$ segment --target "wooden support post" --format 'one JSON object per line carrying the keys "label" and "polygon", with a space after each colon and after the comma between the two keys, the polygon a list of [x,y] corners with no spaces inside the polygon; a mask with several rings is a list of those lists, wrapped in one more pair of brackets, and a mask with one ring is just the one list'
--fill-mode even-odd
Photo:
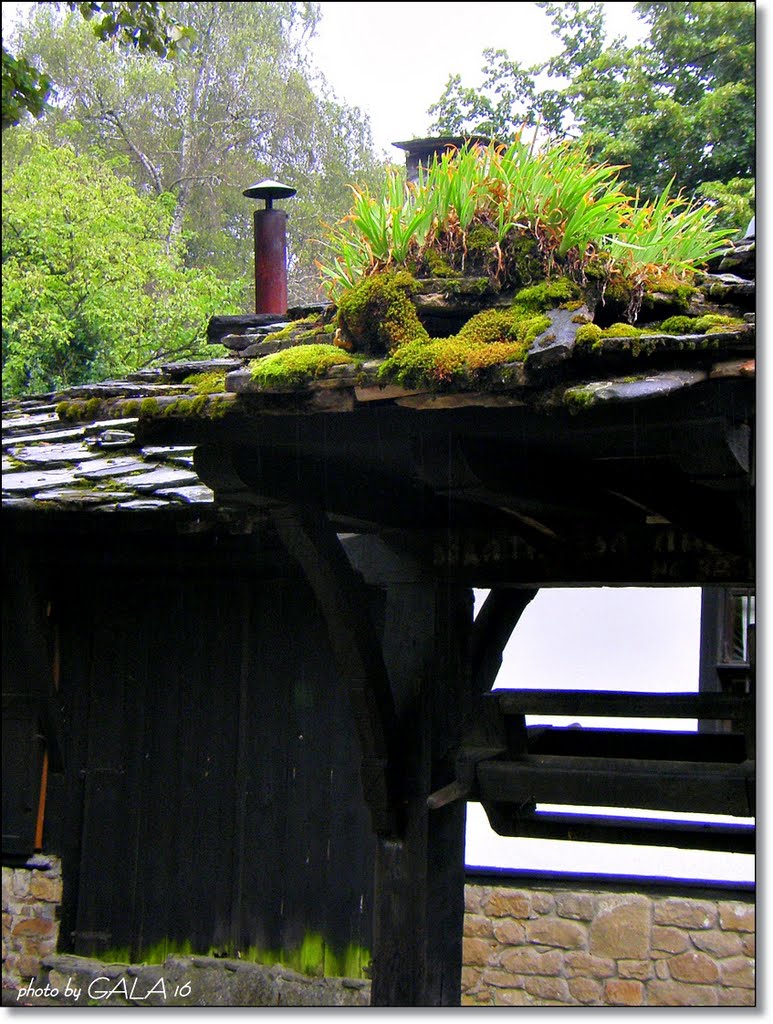
{"label": "wooden support post", "polygon": [[472,601],[470,591],[425,586],[388,588],[384,638],[385,656],[396,697],[399,739],[405,766],[404,832],[399,839],[381,839],[377,846],[374,905],[374,958],[371,1003],[375,1006],[459,1006],[461,997],[462,939],[464,910],[464,860],[465,802],[458,801],[431,812],[426,805],[429,794],[454,780],[454,757],[461,738],[462,724],[470,699],[465,653],[472,624]]}

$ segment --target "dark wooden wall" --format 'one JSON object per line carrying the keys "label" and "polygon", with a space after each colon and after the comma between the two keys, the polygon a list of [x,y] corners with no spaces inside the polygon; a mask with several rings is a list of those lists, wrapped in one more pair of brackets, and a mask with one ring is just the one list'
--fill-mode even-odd
{"label": "dark wooden wall", "polygon": [[163,942],[200,951],[296,950],[311,932],[321,936],[336,955],[349,945],[371,949],[373,846],[368,815],[360,793],[359,754],[346,694],[340,688],[314,597],[297,575],[264,568],[252,538],[231,539],[218,550],[206,540],[168,537],[148,552],[140,538],[113,551],[106,539],[70,544],[65,556],[53,544],[45,573],[60,650],[60,684],[66,771],[51,777],[46,814],[46,850],[64,856],[65,895],[60,948],[82,954],[128,949],[134,958]]}

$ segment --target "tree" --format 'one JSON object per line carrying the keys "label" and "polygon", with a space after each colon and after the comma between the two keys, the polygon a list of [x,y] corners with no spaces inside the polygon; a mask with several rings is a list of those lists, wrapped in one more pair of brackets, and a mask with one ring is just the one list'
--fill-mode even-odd
{"label": "tree", "polygon": [[[66,5],[72,10],[78,10],[85,19],[93,22],[94,35],[103,40],[114,40],[123,45],[153,52],[162,57],[173,56],[190,37],[190,30],[180,25],[163,9],[166,5],[150,2],[101,2],[81,3],[71,2]],[[3,45],[2,64],[2,129],[18,124],[27,112],[38,118],[47,108],[52,82],[48,75],[22,56],[14,57]]]}
{"label": "tree", "polygon": [[14,139],[27,153],[5,178],[2,214],[3,244],[3,395],[45,391],[125,373],[164,360],[207,354],[205,334],[209,315],[236,310],[227,286],[210,271],[183,268],[180,243],[169,246],[167,239],[174,198],[143,196],[109,167],[68,147],[52,147],[40,133],[27,133]]}
{"label": "tree", "polygon": [[169,242],[186,237],[188,265],[211,265],[224,277],[243,280],[245,309],[249,303],[252,232],[250,203],[240,193],[262,176],[286,180],[298,189],[298,197],[288,204],[291,301],[315,298],[316,276],[312,268],[317,249],[311,239],[321,233],[320,220],[334,221],[344,214],[351,196],[345,184],[364,175],[376,175],[380,168],[372,150],[368,126],[361,114],[338,103],[308,62],[306,44],[319,16],[318,5],[306,3],[165,3],[170,14],[191,28],[195,41],[174,63],[155,60],[140,52],[92,47],[86,26],[71,15],[63,19],[44,5],[21,34],[21,51],[49,69],[57,84],[56,108],[40,127],[55,139],[68,138],[81,153],[90,149],[129,158],[124,172],[142,191],[175,197]]}
{"label": "tree", "polygon": [[[625,179],[649,196],[663,190],[673,176],[678,187],[695,194],[703,181],[751,180],[754,172],[755,138],[755,3],[636,3],[635,12],[648,25],[648,37],[641,45],[629,46],[621,39],[605,42],[603,4],[539,3],[551,20],[551,29],[563,47],[557,56],[542,65],[523,69],[499,50],[497,64],[488,68],[480,90],[464,88],[457,76],[450,79],[442,98],[429,112],[437,115],[431,130],[480,131],[484,125],[506,140],[525,124],[538,123],[553,138],[570,134],[583,140],[596,160],[625,165]],[[493,105],[491,96],[509,91],[519,100],[510,107]],[[536,88],[539,74],[554,77],[548,88]],[[494,121],[484,119],[491,107],[498,113]]]}

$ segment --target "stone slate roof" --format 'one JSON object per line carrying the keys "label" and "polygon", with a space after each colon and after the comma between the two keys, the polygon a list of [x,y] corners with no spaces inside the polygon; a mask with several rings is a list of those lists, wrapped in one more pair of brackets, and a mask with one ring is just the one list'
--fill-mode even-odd
{"label": "stone slate roof", "polygon": [[[256,387],[249,371],[250,361],[300,343],[332,340],[329,333],[309,338],[308,317],[329,324],[334,308],[324,305],[292,309],[285,318],[267,314],[212,318],[210,342],[230,349],[231,357],[197,362],[171,363],[132,374],[125,380],[78,386],[54,393],[3,402],[3,507],[18,510],[62,510],[100,513],[171,512],[192,518],[215,513],[213,494],[199,479],[193,465],[194,444],[163,444],[142,426],[167,415],[171,420],[208,418],[212,413],[279,414],[346,412],[387,403],[414,409],[530,406],[544,412],[557,408],[579,411],[590,405],[640,402],[718,380],[755,377],[754,238],[737,243],[718,267],[719,273],[702,275],[702,311],[727,311],[743,318],[745,326],[705,336],[648,335],[640,339],[649,354],[642,355],[630,338],[608,339],[596,357],[575,350],[573,332],[559,320],[567,311],[553,310],[550,342],[537,338],[527,366],[512,364],[499,382],[494,370],[484,390],[436,392],[385,385],[378,378],[379,361],[333,367],[321,378],[301,388],[267,390]],[[202,397],[186,379],[191,373],[226,372],[224,393]],[[443,307],[443,295],[432,291],[433,282],[425,282],[424,293],[416,299],[421,312]],[[283,329],[302,317],[307,320],[295,335]],[[282,340],[271,340],[282,329]]]}

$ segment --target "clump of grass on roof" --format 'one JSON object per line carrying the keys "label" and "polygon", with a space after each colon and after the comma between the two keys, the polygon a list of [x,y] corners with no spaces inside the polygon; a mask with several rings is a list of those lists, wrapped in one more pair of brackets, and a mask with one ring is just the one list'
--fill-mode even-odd
{"label": "clump of grass on roof", "polygon": [[[694,269],[726,246],[730,234],[713,227],[715,211],[708,205],[689,201],[668,187],[653,203],[628,195],[617,177],[621,168],[592,162],[583,148],[565,143],[542,150],[519,139],[507,147],[465,148],[437,156],[415,184],[407,182],[403,172],[392,168],[380,192],[353,188],[353,207],[345,219],[328,231],[326,257],[317,263],[330,297],[336,302],[364,278],[387,269],[431,267],[437,258],[426,259],[429,250],[444,257],[444,274],[463,271],[475,259],[499,286],[518,288],[532,282],[524,278],[524,266],[534,261],[524,260],[524,242],[536,256],[543,277],[567,275],[584,285],[589,277],[605,285],[623,282],[631,294],[631,320],[635,319],[645,286],[654,286],[661,275],[687,280]],[[486,254],[469,241],[488,238]]]}

